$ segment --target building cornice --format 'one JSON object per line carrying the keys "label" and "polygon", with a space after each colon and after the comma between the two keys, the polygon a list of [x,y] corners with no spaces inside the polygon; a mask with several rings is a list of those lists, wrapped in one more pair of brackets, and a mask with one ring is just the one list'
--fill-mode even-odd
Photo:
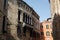
{"label": "building cornice", "polygon": [[[32,13],[32,15],[33,15],[38,19],[41,17],[36,13],[34,9],[25,2],[22,0],[20,1],[23,3],[31,9]],[[18,2],[19,2],[19,1],[18,0]]]}

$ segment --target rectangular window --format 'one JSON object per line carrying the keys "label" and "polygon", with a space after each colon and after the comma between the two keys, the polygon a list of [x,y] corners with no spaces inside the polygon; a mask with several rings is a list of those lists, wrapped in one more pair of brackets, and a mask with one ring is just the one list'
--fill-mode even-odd
{"label": "rectangular window", "polygon": [[34,31],[30,30],[30,37],[33,37],[33,32]]}
{"label": "rectangular window", "polygon": [[28,19],[29,21],[28,16],[25,12],[23,15],[23,22],[28,23]]}
{"label": "rectangular window", "polygon": [[8,0],[4,0],[4,10],[6,7],[6,1]]}
{"label": "rectangular window", "polygon": [[32,24],[34,27],[35,20],[34,22],[34,18],[32,18],[32,22],[33,20]]}
{"label": "rectangular window", "polygon": [[25,12],[23,15],[23,22],[25,22],[25,17],[26,19],[25,14]]}
{"label": "rectangular window", "polygon": [[41,35],[44,35],[43,31],[42,33],[41,31]]}
{"label": "rectangular window", "polygon": [[27,23],[27,13],[26,16],[26,22],[24,23]]}
{"label": "rectangular window", "polygon": [[32,17],[31,19],[31,26],[32,24]]}
{"label": "rectangular window", "polygon": [[23,35],[26,36],[26,27],[24,27],[23,30]]}
{"label": "rectangular window", "polygon": [[31,24],[31,16],[30,18],[30,26]]}
{"label": "rectangular window", "polygon": [[18,11],[18,23],[20,20],[20,15],[21,11],[19,9]]}
{"label": "rectangular window", "polygon": [[28,14],[27,16],[27,24],[28,22]]}
{"label": "rectangular window", "polygon": [[21,28],[18,24],[17,29],[17,33],[18,37],[22,37]]}
{"label": "rectangular window", "polygon": [[46,25],[46,29],[49,29],[49,25]]}
{"label": "rectangular window", "polygon": [[30,17],[28,15],[28,22],[30,25]]}
{"label": "rectangular window", "polygon": [[5,16],[3,16],[3,22],[2,33],[5,33],[6,32],[5,27]]}
{"label": "rectangular window", "polygon": [[29,15],[28,17],[28,25],[29,23]]}
{"label": "rectangular window", "polygon": [[17,28],[17,33],[21,34],[21,29],[19,25]]}
{"label": "rectangular window", "polygon": [[25,13],[23,15],[23,22],[28,23],[26,24],[32,25],[33,23],[32,22],[32,18],[28,15]]}

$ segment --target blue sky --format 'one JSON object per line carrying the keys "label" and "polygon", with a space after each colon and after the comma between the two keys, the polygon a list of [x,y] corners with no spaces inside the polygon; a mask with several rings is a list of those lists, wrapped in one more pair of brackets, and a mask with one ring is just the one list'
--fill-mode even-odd
{"label": "blue sky", "polygon": [[51,16],[50,11],[50,5],[48,0],[23,0],[34,9],[40,17],[40,20],[41,22],[45,20]]}

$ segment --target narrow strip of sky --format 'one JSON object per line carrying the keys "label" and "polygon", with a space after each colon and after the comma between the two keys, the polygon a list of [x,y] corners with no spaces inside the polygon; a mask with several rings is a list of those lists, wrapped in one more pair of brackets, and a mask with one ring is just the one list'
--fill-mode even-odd
{"label": "narrow strip of sky", "polygon": [[34,9],[40,17],[40,21],[43,21],[50,17],[50,5],[48,0],[23,0]]}

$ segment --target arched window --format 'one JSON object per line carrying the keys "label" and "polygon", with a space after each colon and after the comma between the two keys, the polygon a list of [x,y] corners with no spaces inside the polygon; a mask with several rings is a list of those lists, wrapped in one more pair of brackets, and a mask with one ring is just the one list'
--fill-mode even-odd
{"label": "arched window", "polygon": [[47,29],[49,29],[49,25],[47,23],[46,28]]}
{"label": "arched window", "polygon": [[50,32],[48,30],[46,33],[46,36],[50,36]]}

